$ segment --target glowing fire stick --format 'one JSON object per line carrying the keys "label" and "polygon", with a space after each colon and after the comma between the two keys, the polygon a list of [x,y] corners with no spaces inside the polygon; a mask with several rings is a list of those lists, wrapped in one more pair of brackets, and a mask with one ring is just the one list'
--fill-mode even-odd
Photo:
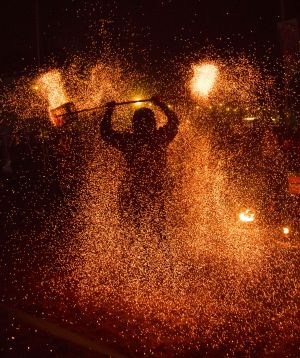
{"label": "glowing fire stick", "polygon": [[[101,109],[106,106],[104,105],[100,106],[91,108],[83,109],[75,111],[73,111],[70,113],[65,113],[57,115],[57,117],[61,117],[66,116],[72,114],[76,114],[89,111],[96,111]],[[115,104],[116,106],[121,105],[131,104],[135,103],[146,102],[152,101],[152,99],[150,97],[149,99],[135,100],[120,102],[116,102]]]}

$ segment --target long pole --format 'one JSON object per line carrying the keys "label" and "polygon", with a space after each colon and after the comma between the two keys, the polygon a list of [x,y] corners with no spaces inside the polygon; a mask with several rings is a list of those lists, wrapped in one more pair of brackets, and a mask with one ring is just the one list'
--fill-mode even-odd
{"label": "long pole", "polygon": [[[91,108],[84,109],[76,111],[70,113],[66,113],[58,115],[56,116],[58,117],[62,117],[67,116],[71,114],[76,114],[89,111],[96,111],[102,109],[106,106],[104,105],[100,106],[99,106]],[[146,102],[152,101],[152,99],[145,99],[141,100],[135,100],[120,102],[116,102],[115,104],[116,106],[121,105],[131,104],[135,103]]]}

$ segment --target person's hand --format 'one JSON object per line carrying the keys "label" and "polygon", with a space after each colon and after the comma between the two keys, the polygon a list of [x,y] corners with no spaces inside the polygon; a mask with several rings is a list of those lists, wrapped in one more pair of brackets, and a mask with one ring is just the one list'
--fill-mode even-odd
{"label": "person's hand", "polygon": [[156,105],[160,105],[162,103],[159,97],[159,96],[156,95],[151,97],[151,101]]}
{"label": "person's hand", "polygon": [[106,108],[109,109],[113,109],[115,107],[116,103],[115,101],[109,101],[111,102],[107,102],[105,105]]}

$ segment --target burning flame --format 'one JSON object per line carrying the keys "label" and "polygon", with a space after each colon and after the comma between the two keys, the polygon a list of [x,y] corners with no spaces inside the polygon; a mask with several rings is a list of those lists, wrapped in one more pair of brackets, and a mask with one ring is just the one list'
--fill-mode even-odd
{"label": "burning flame", "polygon": [[69,101],[65,92],[63,83],[60,72],[56,70],[51,71],[46,73],[39,78],[38,83],[41,90],[42,95],[48,100],[49,106],[49,110],[60,106]]}
{"label": "burning flame", "polygon": [[191,90],[193,94],[202,96],[206,97],[212,89],[215,83],[217,77],[218,71],[217,67],[215,65],[211,64],[202,64],[200,65],[194,65],[193,68],[194,73],[193,77],[191,81]]}
{"label": "burning flame", "polygon": [[282,228],[282,231],[284,235],[289,235],[290,233],[290,228],[286,226]]}
{"label": "burning flame", "polygon": [[255,218],[255,213],[249,209],[244,210],[246,211],[240,212],[239,217],[240,221],[245,222],[253,222]]}

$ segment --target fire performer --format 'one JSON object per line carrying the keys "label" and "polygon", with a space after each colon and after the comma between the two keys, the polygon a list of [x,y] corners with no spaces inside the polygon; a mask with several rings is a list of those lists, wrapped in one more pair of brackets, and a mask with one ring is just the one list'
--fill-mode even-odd
{"label": "fire performer", "polygon": [[179,122],[176,114],[156,97],[152,97],[152,102],[162,110],[166,116],[168,120],[166,124],[158,129],[156,127],[156,121],[154,113],[150,108],[141,108],[135,111],[132,120],[132,133],[122,132],[118,132],[112,129],[112,115],[116,102],[110,102],[106,104],[106,110],[101,125],[100,131],[102,139],[122,152],[127,163],[126,174],[123,179],[123,182],[119,191],[119,203],[120,213],[123,220],[128,223],[139,233],[149,228],[151,232],[158,236],[160,240],[166,238],[165,227],[165,202],[167,193],[168,185],[166,165],[167,163],[167,147],[177,134]]}

